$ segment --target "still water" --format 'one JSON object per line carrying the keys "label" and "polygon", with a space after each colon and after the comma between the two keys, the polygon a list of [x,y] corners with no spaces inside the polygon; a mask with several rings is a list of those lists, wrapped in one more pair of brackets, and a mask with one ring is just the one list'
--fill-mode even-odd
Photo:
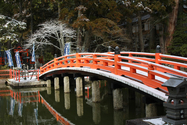
{"label": "still water", "polygon": [[14,89],[16,90],[8,89],[0,89],[0,125],[56,125],[65,124],[88,125],[125,125],[126,120],[133,119],[148,117],[153,116],[164,115],[164,110],[161,104],[147,104],[143,103],[142,98],[145,96],[126,88],[123,89],[123,103],[124,109],[119,111],[113,110],[113,101],[111,92],[108,88],[107,84],[103,82],[100,86],[101,96],[101,103],[92,103],[91,98],[92,97],[91,92],[91,87],[87,86],[85,90],[84,97],[80,98],[76,97],[75,87],[70,88],[72,93],[64,94],[62,86],[60,90],[54,90],[53,86],[52,88],[24,89]]}

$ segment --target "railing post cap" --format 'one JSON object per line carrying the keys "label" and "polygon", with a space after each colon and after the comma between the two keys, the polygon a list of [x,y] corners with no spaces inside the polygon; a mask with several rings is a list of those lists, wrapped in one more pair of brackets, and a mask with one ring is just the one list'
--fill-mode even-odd
{"label": "railing post cap", "polygon": [[81,52],[79,51],[79,47],[76,48],[76,53],[77,53]]}
{"label": "railing post cap", "polygon": [[118,46],[116,46],[115,49],[115,54],[120,54],[120,51]]}
{"label": "railing post cap", "polygon": [[111,52],[111,46],[108,46],[108,52]]}
{"label": "railing post cap", "polygon": [[156,53],[161,53],[160,45],[157,45],[156,48]]}
{"label": "railing post cap", "polygon": [[57,54],[54,54],[54,58],[57,58]]}

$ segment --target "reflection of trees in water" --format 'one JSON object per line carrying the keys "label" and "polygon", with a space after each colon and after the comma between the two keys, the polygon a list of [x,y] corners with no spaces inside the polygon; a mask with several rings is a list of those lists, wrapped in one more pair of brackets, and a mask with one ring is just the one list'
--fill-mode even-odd
{"label": "reflection of trees in water", "polygon": [[[15,92],[11,90],[1,91],[0,89],[0,106],[1,110],[0,115],[0,124],[30,124],[47,123],[56,124],[56,119],[53,117],[48,118],[49,115],[48,114],[44,109],[41,103],[39,103],[40,101],[40,95],[39,91],[33,92]],[[40,110],[37,109],[39,108]]]}

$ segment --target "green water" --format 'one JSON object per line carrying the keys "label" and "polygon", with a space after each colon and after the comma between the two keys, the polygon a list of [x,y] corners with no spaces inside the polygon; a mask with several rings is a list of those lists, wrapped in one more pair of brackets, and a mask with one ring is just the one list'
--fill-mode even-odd
{"label": "green water", "polygon": [[[30,89],[24,90],[25,89],[19,90],[13,90],[12,92],[16,92],[15,96],[1,95],[6,93],[1,92],[1,90],[6,90],[1,88],[0,93],[0,125],[59,125],[63,123],[56,118],[49,110],[42,100],[42,97],[50,107],[58,114],[60,114],[63,119],[71,124],[82,125],[125,125],[126,120],[133,119],[142,118],[150,116],[150,114],[146,113],[146,106],[143,102],[142,99],[144,95],[142,95],[136,92],[135,93],[126,88],[123,89],[123,103],[124,109],[119,111],[113,110],[113,104],[112,95],[107,86],[101,85],[101,103],[91,103],[91,89],[89,89],[89,99],[86,92],[82,98],[77,98],[76,95],[75,88],[71,88],[71,93],[67,94],[64,94],[62,86],[60,90],[56,90],[52,87],[41,91],[38,93],[35,89],[34,91]],[[162,106],[156,105],[157,106],[149,109],[154,109],[152,115],[163,115],[164,111]],[[6,92],[8,95],[10,92]]]}

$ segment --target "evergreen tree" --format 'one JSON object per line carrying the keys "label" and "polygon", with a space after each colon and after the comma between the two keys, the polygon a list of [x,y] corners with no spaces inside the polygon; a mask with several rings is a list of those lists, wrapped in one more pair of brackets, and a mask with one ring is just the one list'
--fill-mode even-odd
{"label": "evergreen tree", "polygon": [[168,48],[168,52],[173,55],[183,56],[187,56],[187,14],[185,13],[181,13],[183,14],[180,14],[178,19],[177,24],[175,31],[173,35],[173,39],[170,46]]}
{"label": "evergreen tree", "polygon": [[[3,15],[0,15],[0,40],[2,47],[0,48],[4,50],[9,49],[10,49],[10,47],[13,43],[13,45],[17,43],[18,43],[19,39],[19,35],[20,31],[22,31],[26,29],[26,23],[24,22],[19,21]],[[7,47],[6,45],[8,44],[8,48]]]}

